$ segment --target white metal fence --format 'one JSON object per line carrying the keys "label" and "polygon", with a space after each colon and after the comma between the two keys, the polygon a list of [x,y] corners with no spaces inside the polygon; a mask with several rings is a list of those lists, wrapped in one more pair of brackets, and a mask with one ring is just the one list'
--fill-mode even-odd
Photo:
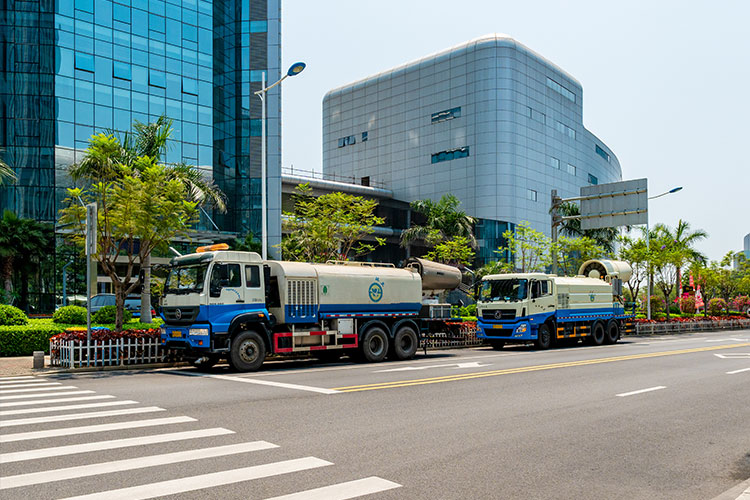
{"label": "white metal fence", "polygon": [[701,321],[658,323],[636,323],[636,334],[640,335],[647,334],[662,334],[709,331],[726,330],[750,329],[750,319],[730,319],[719,321]]}
{"label": "white metal fence", "polygon": [[51,366],[70,368],[111,366],[120,366],[163,362],[166,357],[167,351],[161,347],[159,339],[120,339],[104,341],[94,341],[88,346],[85,341],[76,340],[62,341],[50,341],[50,362]]}

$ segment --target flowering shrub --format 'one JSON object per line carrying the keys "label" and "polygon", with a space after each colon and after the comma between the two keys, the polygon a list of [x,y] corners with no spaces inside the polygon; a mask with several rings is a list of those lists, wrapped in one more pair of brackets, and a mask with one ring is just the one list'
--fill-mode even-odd
{"label": "flowering shrub", "polygon": [[[720,316],[713,315],[706,317],[702,315],[698,315],[693,317],[670,317],[670,322],[678,322],[683,323],[705,321],[715,321],[720,322],[729,320],[729,318]],[[634,321],[637,323],[647,324],[650,323],[658,323],[665,322],[665,317],[661,317],[656,319],[649,320],[645,318],[636,318]]]}
{"label": "flowering shrub", "polygon": [[734,298],[730,303],[731,308],[736,311],[743,312],[747,311],[750,307],[750,297],[743,295],[741,295]]}
{"label": "flowering shrub", "polygon": [[718,315],[723,314],[728,310],[727,304],[725,300],[721,298],[714,298],[709,301],[708,306],[708,313],[714,316]]}
{"label": "flowering shrub", "polygon": [[682,313],[695,314],[696,311],[695,300],[693,297],[684,297],[680,299],[680,309]]}
{"label": "flowering shrub", "polygon": [[665,300],[661,297],[652,294],[651,299],[651,310],[652,314],[657,313],[666,312],[666,304]]}
{"label": "flowering shrub", "polygon": [[[92,329],[91,335],[92,341],[106,341],[122,339],[128,339],[132,340],[141,339],[158,339],[160,335],[160,329],[132,329],[115,332],[105,328],[99,329]],[[85,341],[87,337],[87,330],[69,329],[61,333],[57,334],[49,339],[53,341],[67,341],[74,340]]]}

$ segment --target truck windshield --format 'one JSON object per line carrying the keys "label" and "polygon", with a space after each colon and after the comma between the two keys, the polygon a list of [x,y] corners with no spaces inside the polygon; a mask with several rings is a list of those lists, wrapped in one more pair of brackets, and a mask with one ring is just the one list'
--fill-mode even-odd
{"label": "truck windshield", "polygon": [[527,299],[528,280],[524,279],[512,278],[514,279],[492,280],[487,280],[483,282],[480,294],[480,300],[484,302],[490,302],[499,301],[510,302]]}
{"label": "truck windshield", "polygon": [[165,295],[170,293],[177,294],[201,293],[204,287],[205,279],[209,263],[198,263],[181,266],[176,266],[171,268],[165,283]]}

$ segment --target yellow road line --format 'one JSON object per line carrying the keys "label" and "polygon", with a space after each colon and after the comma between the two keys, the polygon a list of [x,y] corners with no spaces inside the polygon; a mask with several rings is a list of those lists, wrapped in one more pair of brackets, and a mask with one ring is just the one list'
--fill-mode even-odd
{"label": "yellow road line", "polygon": [[419,379],[406,380],[333,388],[340,392],[354,392],[412,386],[464,380],[510,374],[588,365],[631,360],[701,352],[750,346],[750,343],[742,343],[738,344],[723,345],[686,349],[610,357],[541,365],[537,365],[457,375],[452,375]]}

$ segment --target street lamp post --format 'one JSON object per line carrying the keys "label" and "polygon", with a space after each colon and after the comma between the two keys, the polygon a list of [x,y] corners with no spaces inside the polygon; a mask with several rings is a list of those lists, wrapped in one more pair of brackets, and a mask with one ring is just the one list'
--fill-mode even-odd
{"label": "street lamp post", "polygon": [[[647,319],[651,321],[651,277],[650,262],[647,261]],[[679,187],[675,187],[670,190],[654,196],[648,198],[649,200],[659,198],[666,195],[675,193],[683,189],[681,186]],[[650,252],[650,232],[648,218],[649,215],[647,210],[646,235],[647,250]],[[666,307],[669,307],[668,303]]]}
{"label": "street lamp post", "polygon": [[261,188],[262,220],[261,224],[262,240],[262,259],[267,260],[268,235],[267,232],[267,173],[266,130],[266,93],[271,89],[280,84],[285,79],[291,76],[295,76],[303,71],[306,66],[304,62],[298,62],[291,65],[286,74],[280,79],[266,88],[266,75],[265,70],[262,74],[261,89],[253,93],[261,99],[262,107],[261,140]]}

